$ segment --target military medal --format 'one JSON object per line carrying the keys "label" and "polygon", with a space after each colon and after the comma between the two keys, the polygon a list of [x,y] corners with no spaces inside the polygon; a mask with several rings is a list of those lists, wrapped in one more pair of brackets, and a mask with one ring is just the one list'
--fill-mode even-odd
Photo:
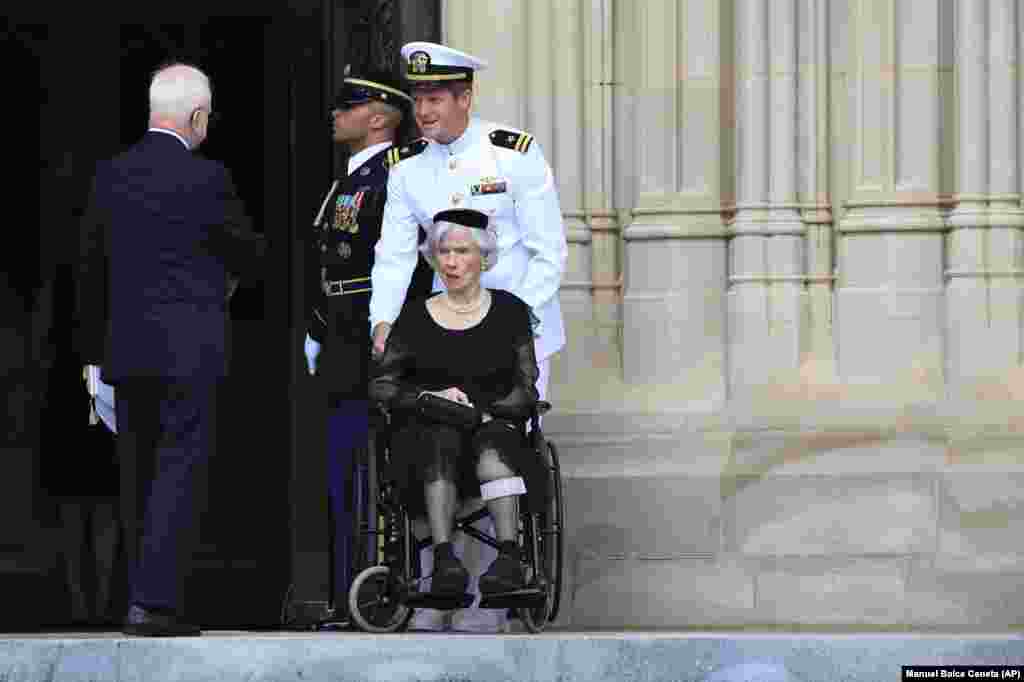
{"label": "military medal", "polygon": [[354,195],[343,195],[339,196],[336,203],[335,214],[334,229],[344,231],[353,234],[357,234],[359,230],[358,221],[358,213],[365,196],[365,192],[358,192]]}
{"label": "military medal", "polygon": [[474,196],[480,195],[504,193],[507,192],[507,182],[496,177],[482,177],[479,183],[471,186],[471,194]]}

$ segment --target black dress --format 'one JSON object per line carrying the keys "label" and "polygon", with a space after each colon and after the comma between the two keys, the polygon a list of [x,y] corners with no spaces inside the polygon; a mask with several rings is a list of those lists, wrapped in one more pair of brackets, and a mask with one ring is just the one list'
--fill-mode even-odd
{"label": "black dress", "polygon": [[[461,497],[479,497],[479,482],[474,469],[479,454],[492,448],[511,469],[526,479],[528,489],[540,474],[534,452],[524,446],[522,426],[539,397],[535,388],[538,372],[532,331],[535,318],[527,305],[513,294],[493,289],[490,309],[478,324],[466,330],[449,330],[438,325],[427,310],[426,300],[408,301],[393,326],[383,356],[374,370],[370,386],[370,399],[387,404],[394,412],[394,428],[391,446],[393,471],[411,515],[418,516],[424,512],[422,483],[438,479],[455,480]],[[414,412],[415,401],[420,392],[442,390],[453,386],[460,388],[474,405],[494,418],[471,432],[424,420]]]}

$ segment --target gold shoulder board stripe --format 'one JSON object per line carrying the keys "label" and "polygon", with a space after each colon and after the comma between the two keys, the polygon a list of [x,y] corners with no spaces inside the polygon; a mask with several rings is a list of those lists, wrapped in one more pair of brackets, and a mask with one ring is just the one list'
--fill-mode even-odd
{"label": "gold shoulder board stripe", "polygon": [[421,153],[427,147],[427,142],[422,138],[401,147],[393,147],[388,150],[385,163],[390,168],[401,161]]}
{"label": "gold shoulder board stripe", "polygon": [[527,133],[522,133],[517,141],[515,146],[516,150],[524,154],[528,149],[533,139],[533,136]]}
{"label": "gold shoulder board stripe", "polygon": [[534,138],[532,134],[521,132],[505,130],[496,130],[491,132],[489,136],[491,140],[492,144],[525,154],[528,150]]}

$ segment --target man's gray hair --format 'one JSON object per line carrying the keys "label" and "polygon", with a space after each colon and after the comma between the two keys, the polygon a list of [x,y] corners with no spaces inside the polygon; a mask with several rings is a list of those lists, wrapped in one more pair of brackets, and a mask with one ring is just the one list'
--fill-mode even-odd
{"label": "man's gray hair", "polygon": [[425,259],[436,272],[438,268],[438,264],[435,258],[436,249],[451,229],[462,230],[468,233],[480,249],[484,262],[484,270],[490,269],[495,265],[498,255],[497,237],[493,228],[481,229],[472,228],[457,224],[438,220],[426,229],[426,238],[419,249]]}
{"label": "man's gray hair", "polygon": [[173,64],[157,72],[152,79],[149,90],[150,117],[165,117],[183,125],[187,124],[192,113],[199,107],[209,107],[212,95],[208,77],[197,68],[184,64]]}

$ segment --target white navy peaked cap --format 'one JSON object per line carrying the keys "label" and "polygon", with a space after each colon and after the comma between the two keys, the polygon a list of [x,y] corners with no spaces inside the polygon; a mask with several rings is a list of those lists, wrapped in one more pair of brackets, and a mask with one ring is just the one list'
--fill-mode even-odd
{"label": "white navy peaked cap", "polygon": [[487,62],[466,53],[435,43],[417,41],[404,45],[401,50],[401,55],[408,65],[406,73],[407,80],[415,82],[439,82],[464,80],[471,81],[474,72],[488,68]]}

